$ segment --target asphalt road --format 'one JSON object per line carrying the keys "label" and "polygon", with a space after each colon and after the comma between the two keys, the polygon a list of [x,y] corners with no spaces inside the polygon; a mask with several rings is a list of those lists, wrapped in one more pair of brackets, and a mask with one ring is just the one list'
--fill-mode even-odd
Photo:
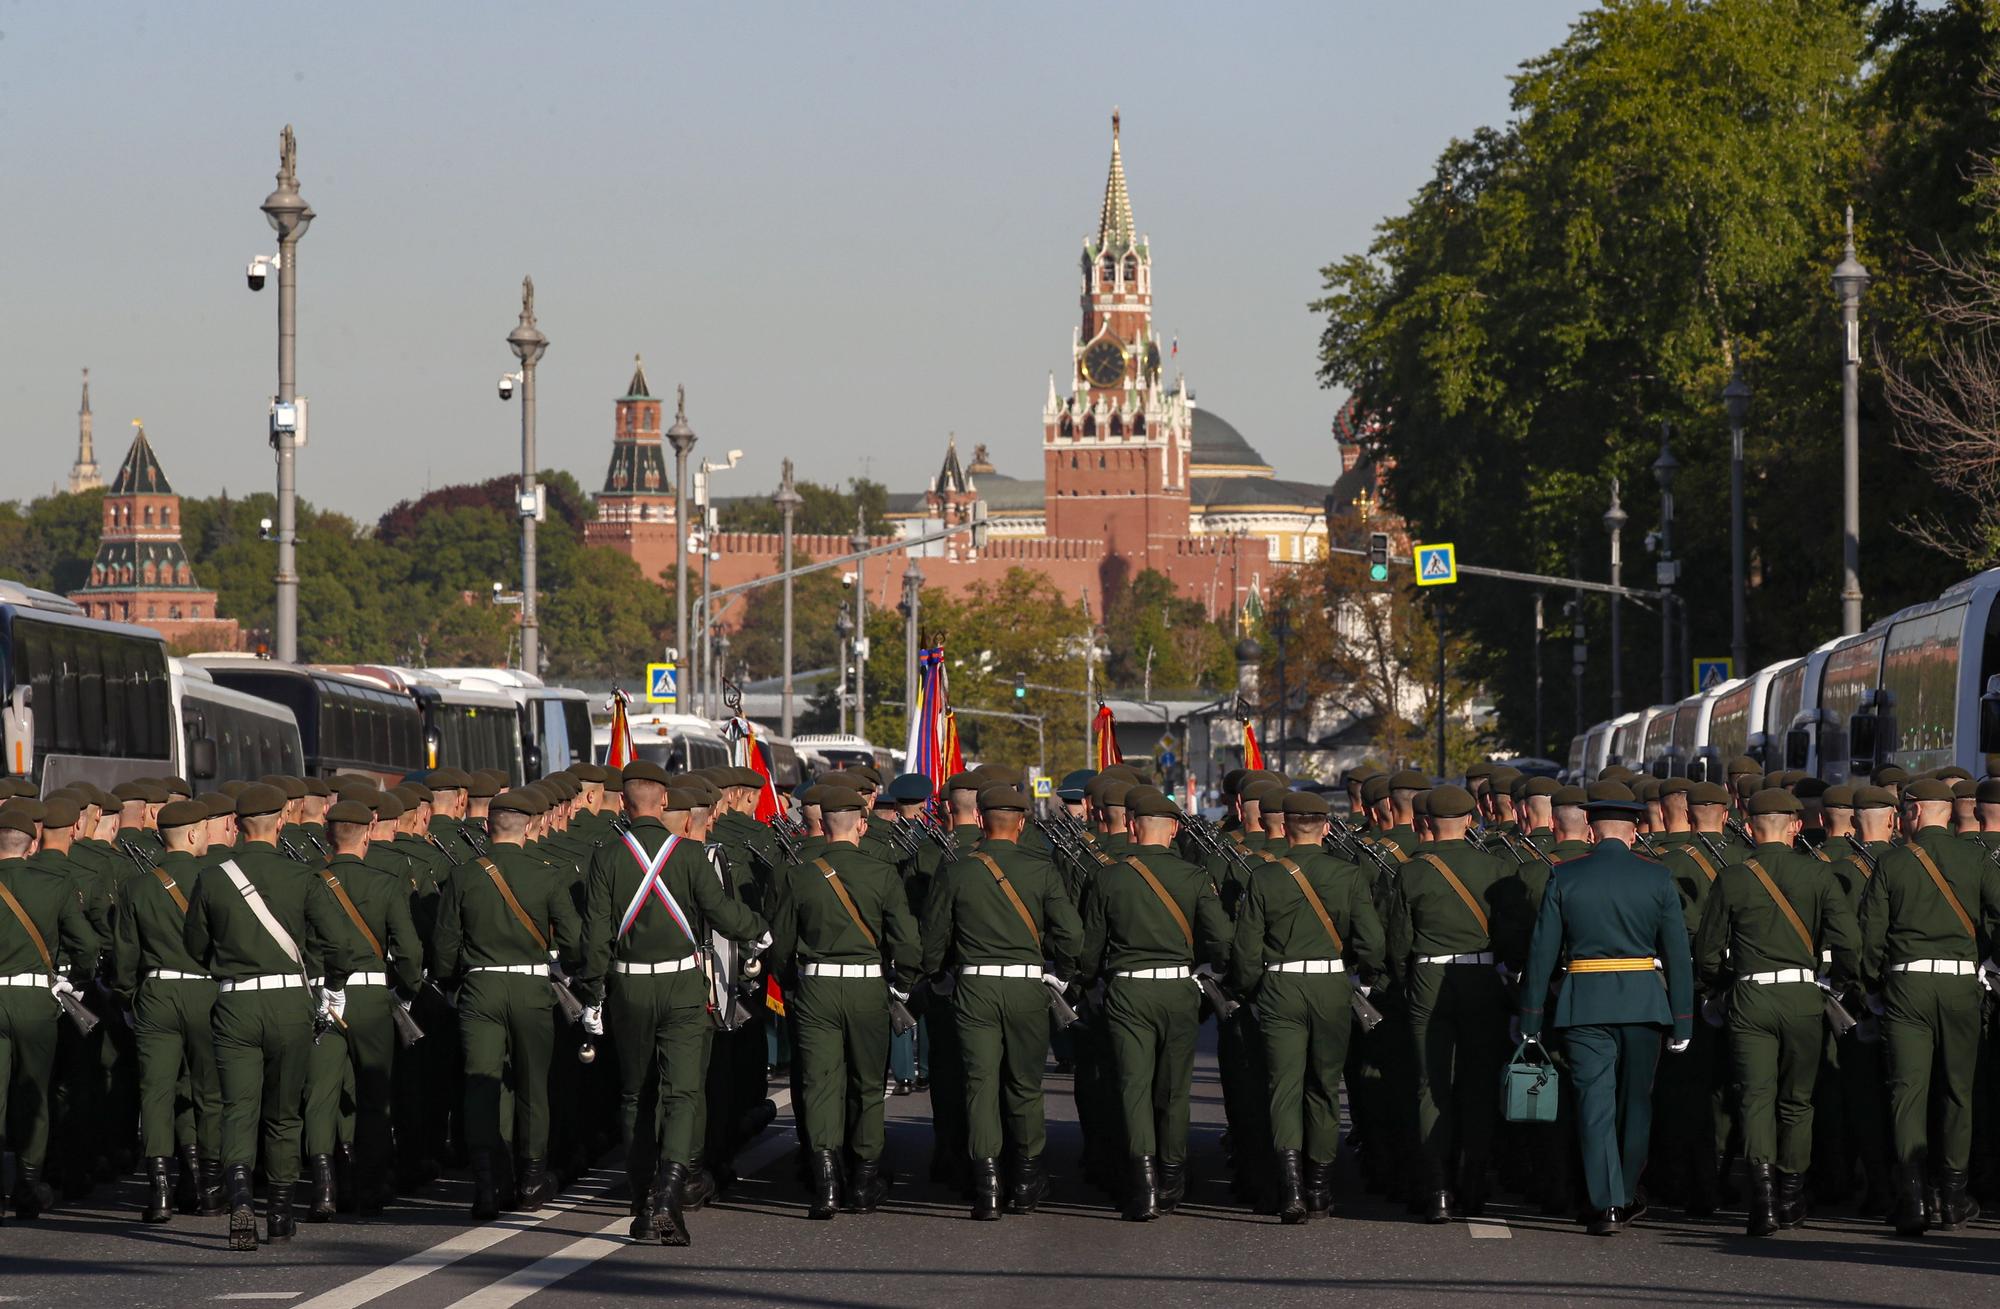
{"label": "asphalt road", "polygon": [[[1815,1218],[1805,1229],[1754,1242],[1740,1236],[1740,1215],[1699,1222],[1665,1212],[1612,1239],[1589,1239],[1576,1225],[1498,1206],[1480,1223],[1425,1227],[1385,1204],[1342,1190],[1335,1218],[1290,1229],[1232,1206],[1220,1177],[1220,1100],[1210,1043],[1197,1070],[1194,1190],[1180,1213],[1151,1224],[1126,1224],[1068,1168],[1079,1142],[1065,1077],[1050,1077],[1052,1201],[1035,1215],[974,1224],[958,1201],[921,1182],[899,1184],[882,1213],[812,1223],[791,1172],[788,1112],[738,1162],[747,1175],[727,1200],[691,1216],[692,1248],[630,1245],[624,1208],[611,1170],[594,1172],[548,1209],[476,1227],[466,1221],[467,1183],[449,1179],[379,1218],[301,1227],[293,1245],[234,1256],[224,1248],[224,1220],[179,1217],[159,1228],[137,1223],[138,1182],[97,1193],[85,1208],[0,1227],[0,1303],[25,1307],[282,1306],[288,1309],[579,1309],[669,1296],[676,1305],[999,1307],[1326,1306],[1329,1295],[1357,1296],[1371,1309],[1476,1297],[1489,1305],[1905,1306],[1980,1303],[2000,1265],[2000,1223],[1906,1242],[1854,1217]],[[926,1097],[891,1098],[890,1159],[919,1172],[929,1150]]]}

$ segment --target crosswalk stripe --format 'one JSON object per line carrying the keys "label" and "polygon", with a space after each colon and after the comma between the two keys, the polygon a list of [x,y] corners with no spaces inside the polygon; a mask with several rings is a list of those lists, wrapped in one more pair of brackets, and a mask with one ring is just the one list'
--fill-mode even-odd
{"label": "crosswalk stripe", "polygon": [[398,1262],[376,1270],[303,1303],[297,1309],[353,1309],[407,1285],[431,1273],[487,1249],[567,1211],[575,1201],[538,1210],[532,1214],[516,1215],[466,1230]]}
{"label": "crosswalk stripe", "polygon": [[1477,1218],[1465,1220],[1472,1238],[1495,1239],[1511,1239],[1512,1234],[1504,1220],[1496,1219]]}
{"label": "crosswalk stripe", "polygon": [[540,1291],[571,1275],[629,1243],[624,1233],[631,1221],[628,1217],[619,1217],[592,1234],[582,1237],[550,1255],[452,1303],[447,1309],[508,1309]]}

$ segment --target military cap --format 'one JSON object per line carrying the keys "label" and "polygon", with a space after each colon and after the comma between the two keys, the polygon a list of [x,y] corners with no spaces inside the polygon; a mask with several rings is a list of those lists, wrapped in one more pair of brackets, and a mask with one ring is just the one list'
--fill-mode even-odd
{"label": "military cap", "polygon": [[1242,789],[1241,795],[1243,799],[1256,803],[1263,809],[1281,805],[1289,789],[1281,783],[1267,779],[1262,779]]}
{"label": "military cap", "polygon": [[1855,809],[1894,808],[1897,802],[1894,792],[1885,787],[1873,785],[1858,785],[1852,790]]}
{"label": "military cap", "polygon": [[1589,802],[1593,803],[1601,802],[1636,803],[1637,798],[1632,789],[1621,781],[1600,779],[1585,788]]}
{"label": "military cap", "polygon": [[1430,791],[1425,791],[1414,794],[1411,801],[1413,816],[1427,818],[1431,816],[1429,803]]}
{"label": "military cap", "polygon": [[204,804],[210,818],[225,816],[233,816],[235,812],[235,795],[217,789],[200,798]]}
{"label": "military cap", "polygon": [[1947,783],[1931,778],[1925,778],[1908,782],[1903,788],[1902,793],[1904,801],[1939,802],[1950,802],[1953,798],[1951,786]]}
{"label": "military cap", "polygon": [[1575,785],[1559,786],[1550,798],[1554,807],[1581,807],[1587,804],[1588,798],[1585,788]]}
{"label": "military cap", "polygon": [[203,803],[191,799],[174,801],[162,807],[156,823],[160,829],[178,828],[206,822],[209,816],[207,806]]}
{"label": "military cap", "polygon": [[664,786],[669,783],[669,777],[665,770],[657,764],[647,760],[639,759],[628,763],[622,767],[622,778],[624,782],[638,781],[649,782]]}
{"label": "military cap", "polygon": [[686,779],[676,778],[674,784],[670,785],[665,808],[669,811],[681,811],[710,807],[713,803],[714,792],[708,788],[682,784]]}
{"label": "military cap", "polygon": [[1349,769],[1343,774],[1342,781],[1343,786],[1363,785],[1371,777],[1382,775],[1383,770],[1377,766],[1370,764],[1361,764]]}
{"label": "military cap", "polygon": [[1379,804],[1388,797],[1390,789],[1390,776],[1379,772],[1365,779],[1362,786],[1362,797],[1364,804],[1371,805]]}
{"label": "military cap", "polygon": [[[1976,798],[1977,784],[1969,778],[1961,778],[1950,783],[1954,799],[1971,799]],[[1939,777],[1940,781],[1946,780]]]}
{"label": "military cap", "polygon": [[1712,781],[1695,782],[1689,789],[1688,801],[1691,806],[1700,805],[1711,805],[1726,806],[1731,803],[1731,797],[1727,787],[1721,783]]}
{"label": "military cap", "polygon": [[38,821],[26,812],[15,808],[10,800],[6,803],[0,803],[0,828],[20,832],[32,837],[38,833]]}
{"label": "military cap", "polygon": [[1521,793],[1522,797],[1554,797],[1562,788],[1555,779],[1545,776],[1534,776],[1525,778]]}
{"label": "military cap", "polygon": [[331,787],[325,779],[315,776],[308,776],[302,779],[308,796],[326,797],[331,795]]}
{"label": "military cap", "polygon": [[1308,791],[1289,791],[1283,800],[1282,811],[1287,817],[1324,818],[1331,816],[1331,807],[1323,795]]}
{"label": "military cap", "polygon": [[1799,799],[1789,791],[1781,788],[1768,787],[1753,794],[1745,803],[1746,811],[1753,816],[1778,815],[1794,815],[1802,812],[1803,807]]}
{"label": "military cap", "polygon": [[[488,774],[479,773],[471,775],[466,789],[471,798],[490,798],[500,794],[503,784]],[[434,791],[440,788],[433,786]]]}
{"label": "military cap", "polygon": [[2000,804],[2000,777],[1989,777],[1978,782],[1975,791],[1975,797],[1980,804]]}
{"label": "military cap", "polygon": [[1522,776],[1521,771],[1508,765],[1495,764],[1488,774],[1493,787],[1505,791]]}
{"label": "military cap", "polygon": [[1112,779],[1105,782],[1099,789],[1098,802],[1101,807],[1110,808],[1123,808],[1133,784],[1116,779]]}
{"label": "military cap", "polygon": [[1472,795],[1464,788],[1449,783],[1431,789],[1428,793],[1428,813],[1434,819],[1455,819],[1469,816],[1476,812],[1477,805]]}
{"label": "military cap", "polygon": [[583,783],[594,785],[601,785],[605,779],[606,770],[603,765],[587,761],[579,761],[568,766],[569,773]]}
{"label": "military cap", "polygon": [[193,789],[188,780],[177,775],[165,775],[155,780],[169,791],[171,795],[183,798],[191,798],[193,794]]}
{"label": "military cap", "polygon": [[1946,780],[1955,782],[1961,780],[1971,780],[1971,775],[1968,770],[1956,765],[1946,765],[1933,770],[1930,775],[1940,780]]}
{"label": "military cap", "polygon": [[1527,793],[1528,783],[1535,779],[1526,774],[1515,772],[1508,782],[1506,788],[1506,793],[1510,799],[1518,799]]}
{"label": "military cap", "polygon": [[830,769],[816,777],[817,784],[836,786],[856,790],[860,790],[867,786],[867,782],[852,770]]}
{"label": "military cap", "polygon": [[259,779],[262,784],[273,786],[284,793],[288,801],[303,799],[307,793],[302,779],[282,774],[269,774]]}
{"label": "military cap", "polygon": [[1829,788],[1827,782],[1815,776],[1809,774],[1798,779],[1790,786],[1791,792],[1802,800],[1812,800],[1821,799]]}
{"label": "military cap", "polygon": [[218,788],[219,792],[233,798],[239,795],[241,791],[252,783],[239,779],[232,779],[221,784]]}
{"label": "military cap", "polygon": [[1606,820],[1635,821],[1645,816],[1645,807],[1622,782],[1600,780],[1587,788],[1586,813],[1591,820]]}
{"label": "military cap", "polygon": [[1431,779],[1420,772],[1405,769],[1390,776],[1388,785],[1391,791],[1402,790],[1427,790],[1431,788]]}
{"label": "military cap", "polygon": [[1240,788],[1240,784],[1244,776],[1252,770],[1240,767],[1228,769],[1224,774],[1222,780],[1222,788],[1225,794],[1230,795],[1236,794]]}
{"label": "military cap", "polygon": [[411,780],[393,789],[400,798],[407,794],[406,807],[412,802],[431,803],[434,799],[434,793],[428,785],[420,781]]}
{"label": "military cap", "polygon": [[394,821],[400,819],[406,811],[406,807],[400,799],[392,793],[379,793],[374,809],[377,821]]}
{"label": "military cap", "polygon": [[1173,801],[1156,787],[1135,787],[1128,796],[1128,810],[1134,819],[1158,818],[1178,818],[1179,812]]}
{"label": "military cap", "polygon": [[[112,788],[112,794],[121,806],[126,803],[141,802],[145,801],[145,793],[140,784],[134,781],[120,782]],[[11,794],[23,794],[12,790]]]}
{"label": "military cap", "polygon": [[1623,783],[1628,782],[1638,776],[1634,770],[1621,764],[1609,764],[1601,770],[1596,780],[1602,782],[1607,781]]}
{"label": "military cap", "polygon": [[983,788],[978,795],[978,801],[981,811],[1027,811],[1031,806],[1030,801],[1018,788],[1002,784],[995,784]]}
{"label": "military cap", "polygon": [[373,785],[364,782],[350,781],[336,788],[335,799],[354,799],[373,809],[379,792]]}
{"label": "military cap", "polygon": [[470,774],[460,769],[447,766],[430,770],[425,776],[424,781],[434,792],[440,790],[466,790],[471,787],[473,780]]}
{"label": "military cap", "polygon": [[[544,806],[533,796],[523,791],[511,791],[495,797],[489,807],[489,813],[517,813],[532,816],[545,812]],[[332,810],[328,817],[332,818]]]}
{"label": "military cap", "polygon": [[174,798],[173,793],[163,784],[157,781],[142,779],[136,783],[146,803],[156,805],[163,804]]}
{"label": "military cap", "polygon": [[1725,776],[1732,779],[1740,775],[1762,773],[1762,767],[1756,760],[1746,755],[1737,755],[1728,761],[1724,769]]}
{"label": "military cap", "polygon": [[1643,803],[1657,802],[1660,797],[1659,780],[1645,775],[1632,780],[1628,785],[1635,799]]}
{"label": "military cap", "polygon": [[932,798],[932,783],[927,775],[912,773],[903,773],[894,778],[884,792],[885,796],[901,804],[926,802]]}
{"label": "military cap", "polygon": [[[45,827],[61,830],[75,826],[82,809],[74,797],[66,795],[50,795],[41,801],[44,808],[43,823]],[[178,803],[197,803],[192,800]]]}
{"label": "military cap", "polygon": [[1073,802],[1085,798],[1085,788],[1097,774],[1091,769],[1078,769],[1065,774],[1055,788],[1055,793],[1059,798]]}
{"label": "military cap", "polygon": [[400,802],[405,810],[414,808],[419,801],[417,793],[411,789],[409,783],[401,783],[387,789],[385,793],[393,797]]}
{"label": "military cap", "polygon": [[1820,797],[1823,808],[1834,809],[1853,809],[1856,789],[1853,785],[1843,783],[1828,786]]}
{"label": "military cap", "polygon": [[345,824],[368,825],[374,821],[375,813],[359,801],[343,800],[330,806],[326,812],[325,819],[330,824]]}
{"label": "military cap", "polygon": [[1883,786],[1900,785],[1910,781],[1910,775],[1906,769],[1895,765],[1885,765],[1875,769],[1870,779],[1874,784]]}
{"label": "military cap", "polygon": [[1469,783],[1476,779],[1490,777],[1499,766],[1492,760],[1479,760],[1468,766],[1464,772],[1464,778]]}
{"label": "military cap", "polygon": [[883,781],[880,771],[872,765],[851,765],[848,770],[864,781],[870,788],[879,789]]}
{"label": "military cap", "polygon": [[622,793],[624,781],[623,770],[613,767],[607,767],[603,784],[607,793],[616,794]]}
{"label": "military cap", "polygon": [[754,790],[761,790],[765,783],[765,775],[754,768],[744,765],[740,765],[720,770],[723,786]]}
{"label": "military cap", "polygon": [[46,804],[40,799],[22,796],[17,796],[4,801],[5,806],[30,816],[33,821],[39,824],[45,823],[46,811]]}
{"label": "military cap", "polygon": [[284,793],[277,788],[263,783],[254,783],[241,790],[236,799],[236,812],[239,817],[256,817],[276,813],[283,809],[287,801]]}
{"label": "military cap", "polygon": [[958,791],[972,791],[976,792],[982,788],[984,778],[973,772],[969,770],[953,774],[946,778],[944,788],[947,792]]}
{"label": "military cap", "polygon": [[1685,794],[1691,791],[1694,783],[1684,777],[1669,777],[1658,782],[1657,789],[1658,797],[1664,800],[1667,795],[1679,794]]}
{"label": "military cap", "polygon": [[36,788],[26,779],[9,777],[0,779],[0,799],[15,797],[30,798],[36,795]]}
{"label": "military cap", "polygon": [[851,786],[835,786],[821,783],[808,790],[805,803],[817,806],[824,813],[861,811],[865,805],[859,790]]}
{"label": "military cap", "polygon": [[[1140,771],[1132,765],[1120,762],[1110,765],[1102,770],[1102,775],[1118,780],[1123,780],[1129,784],[1143,781]],[[1260,770],[1249,770],[1253,772]]]}

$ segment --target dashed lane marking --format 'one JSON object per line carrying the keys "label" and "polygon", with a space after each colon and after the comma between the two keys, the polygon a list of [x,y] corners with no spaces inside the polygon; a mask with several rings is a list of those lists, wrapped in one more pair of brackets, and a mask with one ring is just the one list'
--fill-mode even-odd
{"label": "dashed lane marking", "polygon": [[1511,1239],[1512,1234],[1504,1220],[1483,1218],[1465,1220],[1472,1238],[1495,1239]]}

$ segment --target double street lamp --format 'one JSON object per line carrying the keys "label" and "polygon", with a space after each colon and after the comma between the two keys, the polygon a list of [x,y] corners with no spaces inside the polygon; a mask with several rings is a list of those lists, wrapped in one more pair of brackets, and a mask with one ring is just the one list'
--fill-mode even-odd
{"label": "double street lamp", "polygon": [[1669,446],[1671,424],[1662,422],[1660,452],[1651,467],[1661,494],[1660,524],[1657,535],[1658,558],[1656,576],[1661,595],[1661,693],[1663,703],[1678,700],[1675,654],[1674,617],[1675,596],[1672,590],[1678,579],[1679,563],[1673,558],[1672,539],[1674,504],[1672,488],[1682,465]]}
{"label": "double street lamp", "polygon": [[[1610,537],[1610,582],[1613,587],[1622,587],[1622,533],[1631,518],[1621,505],[1619,479],[1611,479],[1611,503],[1601,521]],[[1609,599],[1611,654],[1611,715],[1614,719],[1622,714],[1622,597],[1614,590]],[[1581,648],[1581,593],[1575,601],[1580,608],[1576,616],[1579,633],[1576,639]],[[1579,682],[1579,704],[1582,695]]]}
{"label": "double street lamp", "polygon": [[516,492],[516,509],[521,525],[521,667],[532,674],[540,674],[536,526],[543,513],[543,494],[537,484],[535,369],[549,342],[536,325],[532,277],[523,277],[520,319],[505,341],[521,365],[519,372],[501,377],[498,395],[506,401],[518,381],[521,399],[521,480]]}
{"label": "double street lamp", "polygon": [[1853,212],[1851,204],[1846,210],[1846,237],[1844,257],[1833,271],[1831,280],[1841,304],[1844,334],[1843,369],[1843,583],[1841,595],[1843,635],[1862,631],[1862,594],[1859,578],[1859,381],[1860,345],[1858,313],[1862,296],[1872,277],[1857,258],[1853,230]]}
{"label": "double street lamp", "polygon": [[277,480],[275,651],[277,659],[291,663],[298,659],[298,577],[296,557],[296,451],[303,438],[295,386],[296,330],[297,244],[316,215],[298,191],[296,138],[290,124],[281,131],[281,159],[274,190],[259,206],[279,239],[277,255],[253,258],[246,274],[250,290],[261,290],[270,271],[278,273],[278,390],[271,409],[270,440],[276,452]]}

